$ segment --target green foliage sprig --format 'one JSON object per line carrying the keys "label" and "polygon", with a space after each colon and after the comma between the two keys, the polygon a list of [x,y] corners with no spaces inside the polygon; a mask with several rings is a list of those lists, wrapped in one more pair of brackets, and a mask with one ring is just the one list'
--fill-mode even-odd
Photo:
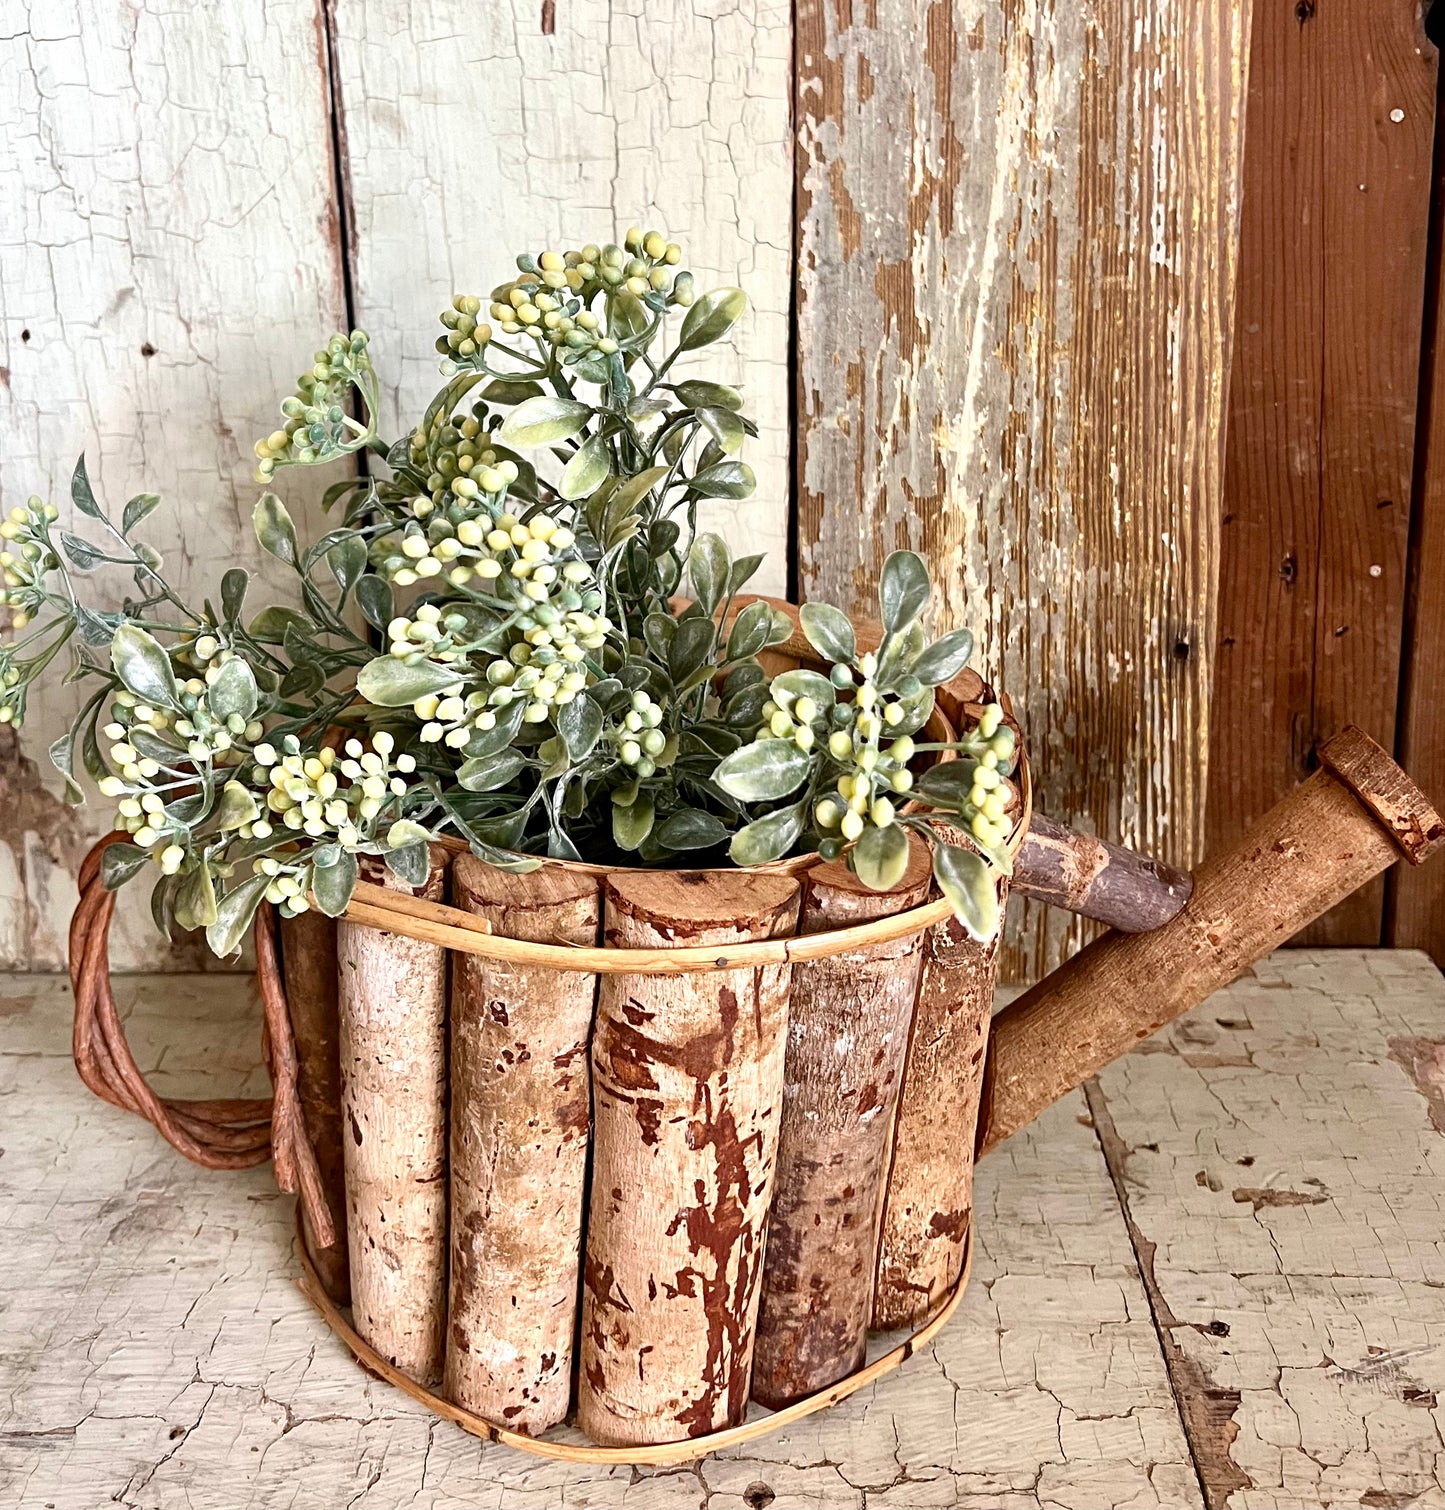
{"label": "green foliage sprig", "polygon": [[[802,629],[828,670],[767,674],[760,657],[792,636],[792,621],[763,600],[739,601],[762,557],[733,558],[723,540],[697,528],[704,500],[748,498],[756,481],[738,453],[755,428],[734,388],[673,373],[679,360],[724,338],[747,308],[741,289],[696,293],[677,243],[634,229],[620,243],[519,256],[517,277],[482,298],[460,294],[441,318],[444,384],[409,435],[390,443],[377,434],[378,386],[365,333],[333,336],[281,405],[282,425],[256,444],[258,480],[368,452],[373,463],[329,488],[324,503],[339,519],[308,545],[275,492],[263,492],[253,515],[258,542],[293,574],[291,602],[254,607],[247,571],[226,571],[215,599],[188,605],[165,579],[160,554],[136,536],[158,499],[139,494],[113,523],[78,464],[71,499],[104,535],[101,543],[57,529],[58,510],[34,499],[2,524],[4,592],[16,638],[0,646],[0,722],[23,720],[28,689],[66,646],[73,678],[95,687],[73,727],[49,752],[78,801],[77,765],[117,807],[117,825],[131,837],[104,852],[107,885],[154,873],[152,909],[160,927],[203,928],[218,954],[234,951],[263,897],[293,916],[313,903],[332,916],[345,909],[367,854],[415,884],[427,875],[427,842],[449,830],[491,864],[525,870],[546,857],[641,865],[764,864],[806,850],[847,860],[869,887],[890,889],[906,869],[911,831],[931,842],[938,884],[977,937],[997,929],[996,872],[1007,869],[1014,737],[995,705],[949,745],[919,741],[939,687],[961,671],[974,647],[967,629],[926,640],[927,568],[911,551],[892,554],[880,578],[881,645],[861,654],[848,616],[824,603],[802,609]],[[114,613],[85,606],[76,583],[94,569],[129,570],[136,589]]]}

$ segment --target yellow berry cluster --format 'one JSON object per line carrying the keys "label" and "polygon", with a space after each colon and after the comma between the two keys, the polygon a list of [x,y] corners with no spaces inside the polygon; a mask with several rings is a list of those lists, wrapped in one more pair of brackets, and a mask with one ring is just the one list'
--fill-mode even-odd
{"label": "yellow berry cluster", "polygon": [[[10,627],[17,632],[28,626],[43,594],[41,579],[59,564],[43,533],[43,526],[58,518],[57,508],[32,497],[27,505],[14,507],[0,525],[0,538],[5,544],[0,550],[0,604],[11,608]],[[7,721],[0,709],[0,721]]]}
{"label": "yellow berry cluster", "polygon": [[370,379],[367,333],[357,329],[348,336],[333,334],[325,350],[316,352],[313,366],[298,379],[296,392],[280,404],[284,425],[256,442],[256,481],[269,483],[278,465],[321,463],[358,447],[370,432],[345,411],[350,387]]}
{"label": "yellow berry cluster", "polygon": [[483,500],[495,502],[518,477],[518,468],[511,459],[499,458],[482,426],[485,407],[478,404],[472,413],[461,417],[443,410],[432,420],[429,430],[420,426],[411,434],[410,449],[412,465],[426,476],[427,493],[414,497],[408,506],[416,518],[426,520],[437,510],[452,516],[453,523],[474,513]]}
{"label": "yellow berry cluster", "polygon": [[[381,730],[373,736],[369,750],[355,737],[345,742],[343,759],[329,747],[305,757],[298,748],[281,753],[269,744],[259,744],[252,753],[256,764],[265,771],[270,790],[266,795],[266,808],[287,828],[317,839],[333,836],[345,849],[354,849],[366,839],[368,826],[380,815],[388,799],[404,797],[409,787],[405,778],[416,770],[415,758],[404,752],[391,759],[396,745],[391,735]],[[272,829],[264,819],[250,826],[256,837],[267,837]]]}

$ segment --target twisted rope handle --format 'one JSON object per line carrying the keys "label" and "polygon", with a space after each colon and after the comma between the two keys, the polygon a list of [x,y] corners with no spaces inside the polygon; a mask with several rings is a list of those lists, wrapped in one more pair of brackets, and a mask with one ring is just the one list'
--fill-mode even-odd
{"label": "twisted rope handle", "polygon": [[101,855],[109,844],[129,840],[127,833],[113,833],[98,841],[85,858],[78,877],[80,896],[69,933],[69,971],[74,997],[73,1058],[83,1082],[98,1098],[150,1121],[170,1144],[191,1161],[210,1169],[245,1169],[273,1159],[276,1184],[287,1193],[298,1194],[317,1242],[326,1247],[335,1241],[335,1229],[300,1106],[297,1082],[299,1065],[276,945],[276,924],[271,907],[263,903],[255,922],[258,982],[264,1010],[262,1053],[275,1090],[274,1098],[191,1100],[159,1097],[146,1082],[130,1050],[111,989],[108,948],[116,897],[101,881]]}

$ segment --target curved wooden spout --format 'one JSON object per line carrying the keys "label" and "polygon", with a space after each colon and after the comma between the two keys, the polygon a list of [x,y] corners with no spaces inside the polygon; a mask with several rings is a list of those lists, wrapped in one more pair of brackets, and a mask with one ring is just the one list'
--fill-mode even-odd
{"label": "curved wooden spout", "polygon": [[982,1155],[1098,1070],[1238,976],[1317,917],[1402,857],[1417,865],[1445,843],[1445,823],[1393,759],[1359,730],[1350,726],[1320,750],[1321,769],[1266,814],[1233,848],[1206,862],[1196,874],[1191,900],[1176,917],[1151,933],[1107,933],[1004,1010],[993,1020],[976,1144]]}

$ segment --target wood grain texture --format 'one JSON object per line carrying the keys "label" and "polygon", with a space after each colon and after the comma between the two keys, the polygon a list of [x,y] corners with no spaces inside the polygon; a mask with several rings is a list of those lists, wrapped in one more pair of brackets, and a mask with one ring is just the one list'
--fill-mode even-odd
{"label": "wood grain texture", "polygon": [[[0,1499],[17,1510],[120,1504],[140,1510],[309,1510],[349,1504],[356,1510],[557,1510],[558,1505],[668,1510],[771,1510],[912,1510],[939,1503],[967,1510],[1035,1510],[1063,1506],[1183,1509],[1199,1505],[1197,1486],[1128,1238],[1081,1096],[1072,1096],[979,1169],[979,1248],[964,1305],[931,1346],[873,1388],[789,1430],[677,1471],[549,1464],[478,1442],[357,1369],[295,1286],[293,1202],[277,1194],[267,1169],[218,1176],[157,1149],[151,1129],[92,1098],[68,1063],[67,992],[61,977],[0,978],[0,1105],[24,1113],[7,1121],[0,1171],[0,1263],[8,1276],[7,1346],[0,1355]],[[255,1052],[260,1018],[245,978],[130,977],[117,981],[117,997],[141,1066],[165,1095],[229,1095],[253,1066],[247,1094],[265,1089]],[[1402,1252],[1408,1239],[1401,1223],[1379,1227],[1382,1253]],[[1435,1325],[1445,1292],[1420,1289],[1423,1321]],[[1386,1321],[1365,1309],[1359,1319],[1376,1343]],[[1320,1094],[1335,1082],[1322,1066]],[[1360,1085],[1362,1106],[1379,1093]]]}
{"label": "wood grain texture", "polygon": [[[668,979],[646,974],[604,976],[599,991],[592,1054],[594,1123],[577,1388],[577,1422],[590,1439],[604,1445],[677,1441],[740,1424],[746,1411],[764,1250],[778,1146],[791,966],[769,965]],[[612,876],[604,887],[604,931],[609,943],[622,947],[682,942],[726,947],[743,939],[793,933],[797,923],[800,888],[788,877],[719,872],[672,876],[637,872]]]}
{"label": "wood grain texture", "polygon": [[[1221,546],[1219,633],[1210,761],[1208,848],[1222,849],[1311,770],[1317,746],[1350,721],[1390,747],[1394,740],[1428,224],[1437,63],[1413,6],[1338,0],[1304,7],[1267,3],[1255,6],[1235,345]],[[1338,944],[1380,941],[1383,877],[1306,931],[1300,942]]]}
{"label": "wood grain texture", "polygon": [[[924,934],[794,967],[787,1017],[787,1043],[775,1190],[769,1222],[752,1382],[752,1398],[772,1409],[782,1408],[856,1371],[864,1361],[873,1302],[886,1183],[923,955]],[[815,933],[906,910],[925,900],[931,884],[929,847],[913,834],[907,870],[891,892],[870,892],[841,860],[817,866],[805,875],[800,932]]]}
{"label": "wood grain texture", "polygon": [[[447,1012],[448,966],[444,949],[343,920],[338,926],[339,1003],[347,1221],[353,1314],[357,1330],[379,1353],[421,1383],[439,1383],[443,1374],[448,1265]],[[440,900],[445,886],[444,851],[432,845],[432,873],[417,894]],[[367,880],[401,891],[407,886],[373,859],[365,862]]]}
{"label": "wood grain texture", "polygon": [[756,590],[783,592],[788,557],[788,361],[791,288],[790,18],[787,0],[651,5],[644,0],[568,0],[547,33],[541,0],[504,0],[460,13],[452,0],[336,0],[336,47],[344,125],[343,160],[355,223],[357,319],[370,331],[387,398],[386,434],[410,427],[440,383],[432,341],[438,315],[456,292],[485,292],[513,274],[516,253],[621,236],[630,225],[657,226],[683,243],[700,289],[723,283],[745,286],[754,306],[731,342],[706,352],[707,375],[740,385],[762,432],[743,453],[759,477],[758,492],[744,504],[705,505],[702,514],[743,552],[769,551]]}
{"label": "wood grain texture", "polygon": [[[252,441],[274,425],[275,407],[320,339],[345,319],[331,174],[325,80],[318,61],[321,0],[266,0],[223,12],[139,0],[89,0],[82,4],[0,6],[0,439],[0,507],[9,509],[36,492],[62,508],[62,525],[88,533],[69,506],[69,472],[83,447],[99,492],[116,514],[134,492],[158,491],[166,504],[145,527],[184,598],[197,602],[228,566],[268,563],[252,537]],[[74,896],[73,873],[90,842],[110,828],[111,804],[99,798],[79,813],[65,807],[45,752],[83,700],[55,678],[47,685],[19,739],[7,730],[0,745],[0,966],[58,968]],[[144,877],[124,894],[112,944],[116,967],[206,967],[212,960],[199,937],[169,954],[151,924]],[[92,590],[105,606],[117,606],[130,584],[125,572],[96,578]],[[274,588],[289,575],[272,561],[263,576]],[[304,484],[286,490],[293,503],[320,493]],[[269,598],[258,581],[257,608]]]}
{"label": "wood grain texture", "polygon": [[[1176,864],[1194,859],[1203,833],[1203,763],[1213,656],[1215,571],[1249,9],[1230,0],[1112,0],[1082,9],[1040,0],[965,5],[886,0],[864,7],[807,0],[798,7],[799,358],[796,395],[801,582],[806,595],[866,608],[885,552],[901,545],[921,550],[936,574],[936,623],[969,623],[980,637],[985,675],[1013,698],[1034,755],[1043,809]],[[1087,936],[1083,924],[1025,908],[1021,941],[1006,952],[1009,975],[1039,975]]]}
{"label": "wood grain texture", "polygon": [[[597,981],[592,974],[520,967],[461,954],[453,958],[450,1021],[450,1270],[445,1379],[446,1397],[493,1422],[536,1436],[567,1417],[571,1392],[591,1114],[589,1048]],[[504,935],[582,945],[596,943],[602,918],[598,878],[553,865],[515,876],[464,854],[453,865],[453,889],[457,904],[479,913]]]}

